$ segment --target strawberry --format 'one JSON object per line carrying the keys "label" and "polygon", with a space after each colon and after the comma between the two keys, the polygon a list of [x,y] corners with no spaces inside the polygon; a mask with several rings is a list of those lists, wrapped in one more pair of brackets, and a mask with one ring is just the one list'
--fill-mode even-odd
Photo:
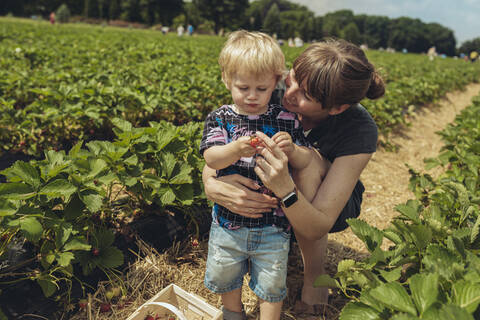
{"label": "strawberry", "polygon": [[199,243],[200,242],[196,239],[193,239],[192,242],[192,246],[194,247],[198,247]]}
{"label": "strawberry", "polygon": [[255,148],[259,146],[260,145],[262,141],[257,137],[255,136],[251,136],[250,139],[250,145]]}
{"label": "strawberry", "polygon": [[143,319],[146,320],[155,320],[155,319],[152,315],[148,315]]}
{"label": "strawberry", "polygon": [[102,303],[100,306],[100,312],[105,313],[111,311],[111,304],[109,303]]}
{"label": "strawberry", "polygon": [[100,252],[101,251],[97,248],[93,248],[91,251],[91,252],[93,256],[99,256]]}
{"label": "strawberry", "polygon": [[79,308],[81,309],[85,309],[87,307],[87,303],[86,299],[80,299],[78,303]]}

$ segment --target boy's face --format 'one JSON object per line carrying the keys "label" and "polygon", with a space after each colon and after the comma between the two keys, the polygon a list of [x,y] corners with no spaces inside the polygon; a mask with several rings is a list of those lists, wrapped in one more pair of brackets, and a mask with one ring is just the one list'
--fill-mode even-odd
{"label": "boy's face", "polygon": [[229,87],[232,94],[233,101],[241,113],[250,114],[263,114],[267,109],[267,105],[276,86],[277,78],[274,74],[270,74],[258,77],[252,75],[248,75],[237,73],[232,78]]}

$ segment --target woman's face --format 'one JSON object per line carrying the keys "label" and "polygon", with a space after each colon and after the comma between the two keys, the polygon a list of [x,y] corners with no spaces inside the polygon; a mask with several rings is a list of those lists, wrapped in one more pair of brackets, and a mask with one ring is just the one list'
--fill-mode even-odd
{"label": "woman's face", "polygon": [[305,130],[311,129],[319,122],[329,116],[329,111],[323,109],[321,104],[313,99],[306,91],[306,90],[297,83],[293,69],[291,69],[285,81],[286,87],[286,91],[283,98],[282,105],[288,110],[297,114]]}

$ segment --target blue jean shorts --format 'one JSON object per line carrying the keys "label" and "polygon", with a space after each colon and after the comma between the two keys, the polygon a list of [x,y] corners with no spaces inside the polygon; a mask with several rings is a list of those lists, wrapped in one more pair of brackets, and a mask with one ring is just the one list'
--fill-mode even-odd
{"label": "blue jean shorts", "polygon": [[204,285],[210,290],[218,294],[229,292],[242,287],[244,275],[250,270],[250,279],[249,286],[259,298],[268,302],[280,302],[286,297],[286,286],[287,264],[291,233],[284,232],[283,229],[273,226],[250,228],[243,227],[235,230],[230,230],[222,227],[212,222],[210,233]]}

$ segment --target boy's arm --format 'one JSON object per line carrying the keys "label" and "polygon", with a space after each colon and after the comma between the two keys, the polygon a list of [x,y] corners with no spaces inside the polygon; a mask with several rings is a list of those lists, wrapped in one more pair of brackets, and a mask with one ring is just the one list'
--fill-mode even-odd
{"label": "boy's arm", "polygon": [[280,148],[283,152],[287,155],[290,166],[294,169],[299,170],[303,169],[308,166],[314,155],[313,151],[307,147],[297,145],[293,142],[290,134],[284,131],[280,131],[275,134],[272,139]]}
{"label": "boy's arm", "polygon": [[314,151],[311,149],[307,147],[303,146],[299,146],[294,144],[294,150],[291,152],[287,154],[288,159],[290,164],[293,169],[300,170],[305,168],[308,166],[314,155]]}
{"label": "boy's arm", "polygon": [[214,169],[219,170],[227,167],[238,161],[242,157],[251,157],[256,153],[256,148],[250,145],[250,139],[248,136],[244,136],[235,141],[233,141],[225,145],[221,145],[213,146],[205,150],[203,154],[204,158],[206,162],[209,167]]}

